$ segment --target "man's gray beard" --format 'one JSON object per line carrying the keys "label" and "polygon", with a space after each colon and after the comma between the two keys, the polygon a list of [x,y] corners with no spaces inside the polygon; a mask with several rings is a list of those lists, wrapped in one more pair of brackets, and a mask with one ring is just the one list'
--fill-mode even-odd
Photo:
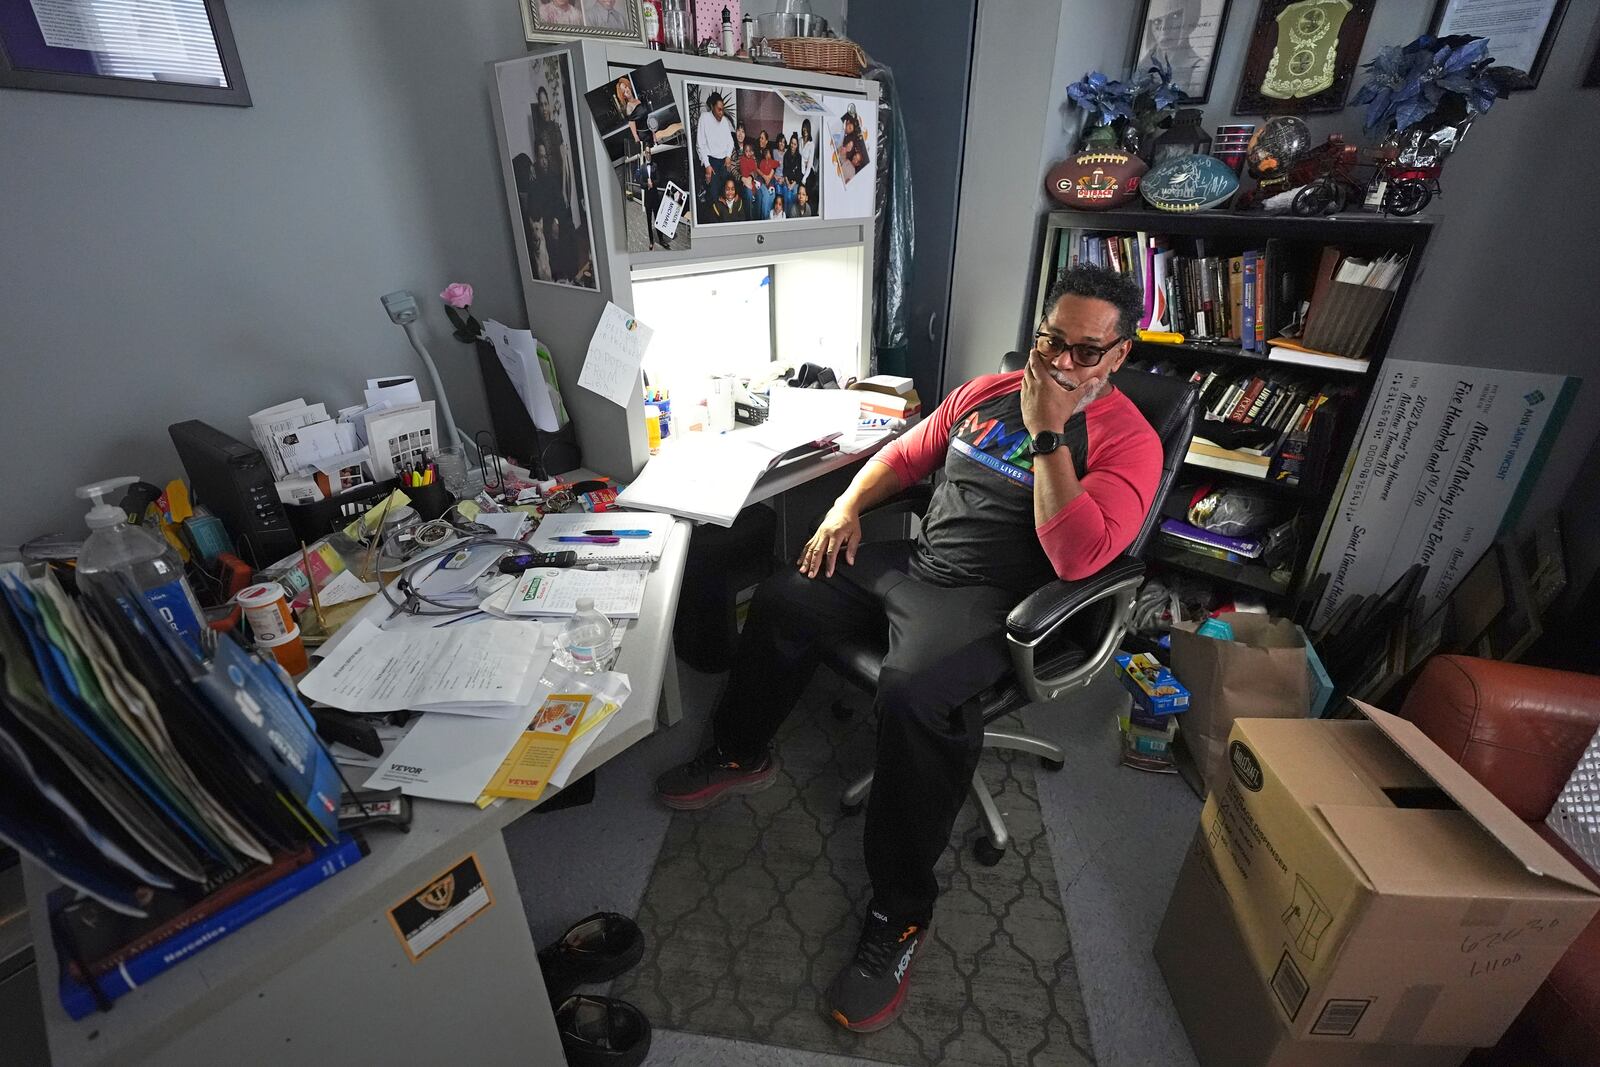
{"label": "man's gray beard", "polygon": [[1048,372],[1052,379],[1059,385],[1066,389],[1075,391],[1078,387],[1076,383],[1069,377],[1065,373],[1054,367],[1049,367]]}

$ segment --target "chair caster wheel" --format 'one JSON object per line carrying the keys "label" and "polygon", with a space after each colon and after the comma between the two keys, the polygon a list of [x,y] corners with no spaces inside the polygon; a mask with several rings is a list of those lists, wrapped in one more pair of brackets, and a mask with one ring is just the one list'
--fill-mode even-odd
{"label": "chair caster wheel", "polygon": [[854,816],[860,814],[864,808],[864,802],[853,804],[841,802],[840,807],[841,814],[844,816]]}
{"label": "chair caster wheel", "polygon": [[973,848],[974,856],[980,864],[991,867],[997,865],[1005,855],[1005,850],[995,846],[985,837],[980,836],[974,843]]}
{"label": "chair caster wheel", "polygon": [[841,721],[849,721],[854,715],[854,710],[842,701],[835,701],[832,706],[831,710],[834,717]]}
{"label": "chair caster wheel", "polygon": [[1054,760],[1040,755],[1039,760],[1040,767],[1045,770],[1053,772],[1059,771],[1064,768],[1064,760]]}

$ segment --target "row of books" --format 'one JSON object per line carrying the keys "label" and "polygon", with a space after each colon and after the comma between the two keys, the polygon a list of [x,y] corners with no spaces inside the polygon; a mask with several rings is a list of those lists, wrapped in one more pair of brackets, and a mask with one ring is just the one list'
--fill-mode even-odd
{"label": "row of books", "polygon": [[[60,989],[66,1011],[77,1018],[220,939],[230,930],[360,858],[360,845],[338,831],[340,779],[306,709],[283,674],[227,637],[203,631],[197,647],[180,637],[129,581],[108,576],[70,588],[50,572],[35,578],[16,564],[0,566],[0,654],[12,682],[0,698],[0,840],[50,870],[67,890],[52,899],[50,922],[63,966]],[[75,936],[90,928],[69,916],[91,909],[104,917],[93,945]]]}
{"label": "row of books", "polygon": [[1178,254],[1166,237],[1139,232],[1134,234],[1098,233],[1073,229],[1062,231],[1055,262],[1057,272],[1082,263],[1096,264],[1132,276],[1140,286],[1145,308],[1139,328],[1151,331],[1183,333],[1188,340],[1233,342],[1246,351],[1266,353],[1269,342],[1296,321],[1296,280],[1285,241],[1269,238],[1261,249],[1228,256],[1207,254],[1204,238],[1194,238],[1195,255]]}

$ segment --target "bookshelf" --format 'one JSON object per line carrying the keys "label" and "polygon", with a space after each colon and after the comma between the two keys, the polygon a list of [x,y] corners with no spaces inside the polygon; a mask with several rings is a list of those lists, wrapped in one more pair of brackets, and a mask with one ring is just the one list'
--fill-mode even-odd
{"label": "bookshelf", "polygon": [[[1364,362],[1322,360],[1280,348],[1257,352],[1225,339],[1176,343],[1136,341],[1127,365],[1206,381],[1253,381],[1257,376],[1289,392],[1291,402],[1303,395],[1326,394],[1330,402],[1305,424],[1305,433],[1292,443],[1305,453],[1295,482],[1281,468],[1296,466],[1280,456],[1289,434],[1253,447],[1266,450],[1266,465],[1246,453],[1200,445],[1192,449],[1166,507],[1168,514],[1178,513],[1176,498],[1206,484],[1214,490],[1243,489],[1272,504],[1278,525],[1291,523],[1292,536],[1270,565],[1259,559],[1218,557],[1187,549],[1168,535],[1158,533],[1149,552],[1153,572],[1174,571],[1212,582],[1224,598],[1232,590],[1265,599],[1274,612],[1297,618],[1308,605],[1307,580],[1316,569],[1336,503],[1349,476],[1353,444],[1410,290],[1422,266],[1433,223],[1425,218],[1398,219],[1360,213],[1311,218],[1216,210],[1183,214],[1141,208],[1100,212],[1057,210],[1045,216],[1037,252],[1038,276],[1030,330],[1045,315],[1044,300],[1061,264],[1071,264],[1086,238],[1130,237],[1139,263],[1146,238],[1157,238],[1171,252],[1188,260],[1218,258],[1222,261],[1271,246],[1280,309],[1300,309],[1317,292],[1319,272],[1325,271],[1324,249],[1333,248],[1351,257],[1374,259],[1393,255],[1404,259],[1390,302],[1363,349]],[[1205,441],[1228,429],[1226,417],[1198,421],[1196,434]],[[1148,272],[1135,264],[1131,270],[1143,283]],[[1294,315],[1274,315],[1274,330]]]}

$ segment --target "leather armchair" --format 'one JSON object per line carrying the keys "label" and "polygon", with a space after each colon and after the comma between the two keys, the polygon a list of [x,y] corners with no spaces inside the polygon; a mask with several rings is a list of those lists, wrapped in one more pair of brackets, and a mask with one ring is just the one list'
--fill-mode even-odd
{"label": "leather armchair", "polygon": [[[1160,502],[1170,489],[1187,452],[1194,425],[1195,389],[1185,381],[1136,371],[1120,371],[1112,378],[1156,430],[1163,447],[1163,469],[1152,507],[1127,551],[1094,575],[1076,581],[1052,581],[1016,604],[1007,619],[1007,637],[1013,672],[995,688],[977,697],[985,725],[1032,702],[1047,702],[1088,683],[1113,656],[1127,628],[1133,600],[1145,572],[1140,558],[1158,522]],[[854,637],[821,650],[823,660],[841,676],[869,694],[875,692],[886,647],[885,640]],[[1010,841],[1004,820],[979,776],[974,777],[970,792],[979,809],[985,834],[975,843],[975,856],[985,864],[998,863]],[[1065,753],[1052,742],[1025,734],[985,729],[984,748],[1006,748],[1036,755],[1048,769],[1060,769]],[[932,490],[917,485],[872,512],[924,510]],[[860,810],[871,787],[870,774],[849,786],[840,800],[846,814]],[[1014,351],[1001,359],[1002,372],[1020,369],[1026,356]]]}
{"label": "leather armchair", "polygon": [[[1543,821],[1600,725],[1600,677],[1461,656],[1441,655],[1429,660],[1405,699],[1401,712],[1554,847],[1588,875],[1600,882],[1600,874],[1567,846]],[[1534,995],[1498,1047],[1478,1054],[1471,1063],[1486,1065],[1554,1064],[1592,1067],[1600,1063],[1600,922],[1598,918],[1587,927]]]}

